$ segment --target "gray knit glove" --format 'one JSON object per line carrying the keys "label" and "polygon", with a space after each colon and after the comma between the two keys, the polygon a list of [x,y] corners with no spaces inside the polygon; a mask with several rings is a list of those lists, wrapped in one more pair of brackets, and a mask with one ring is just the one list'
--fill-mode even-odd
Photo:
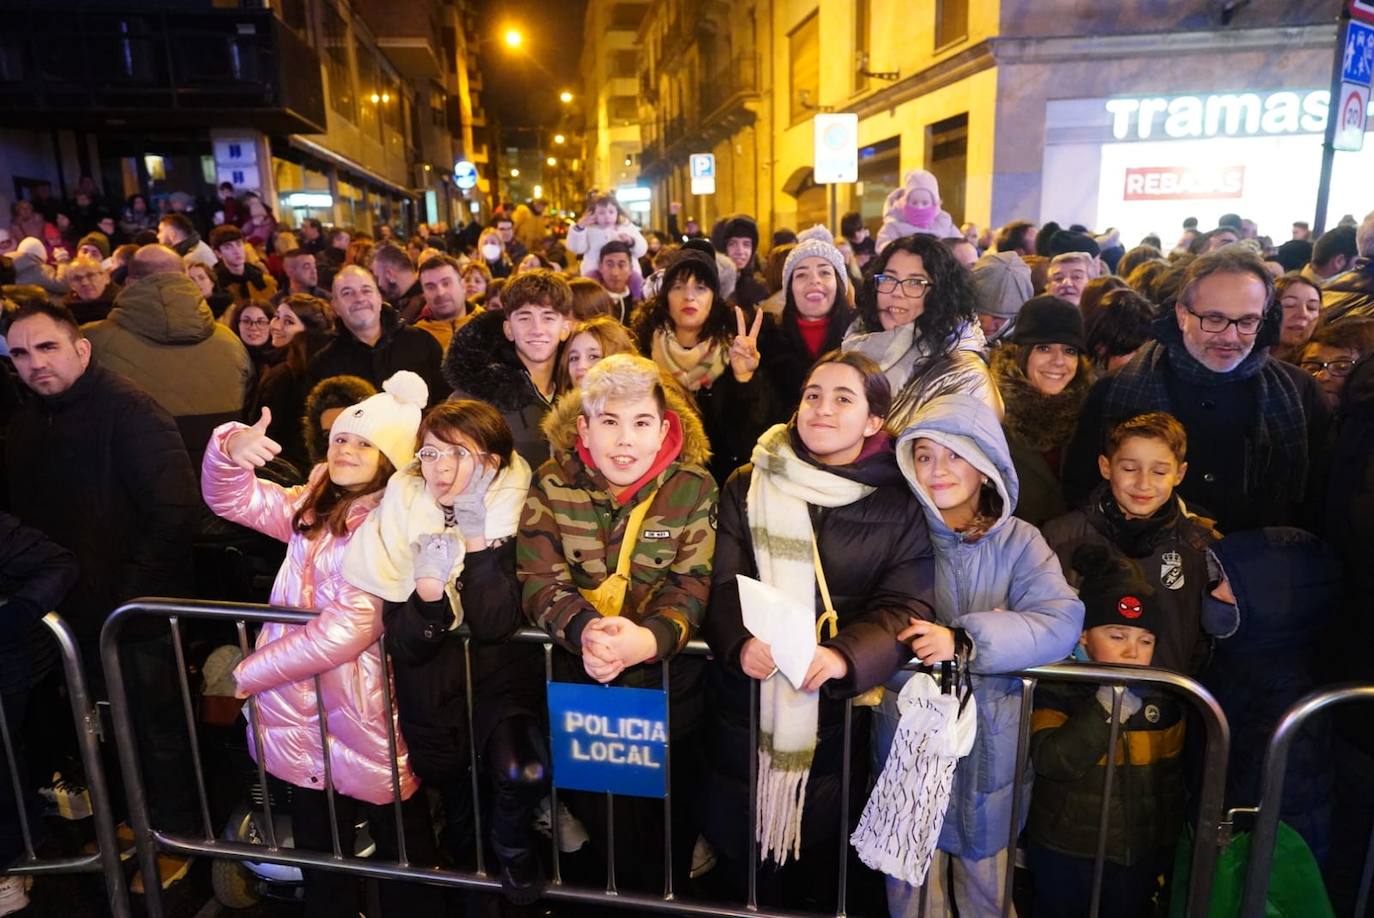
{"label": "gray knit glove", "polygon": [[[1120,722],[1124,723],[1141,710],[1143,703],[1141,697],[1130,689],[1125,689],[1122,696],[1120,712]],[[1101,685],[1096,693],[1096,699],[1110,718],[1112,709],[1113,699],[1113,690],[1111,686]]]}
{"label": "gray knit glove", "polygon": [[487,512],[485,497],[497,474],[498,470],[481,461],[476,466],[464,490],[455,498],[451,511],[454,523],[465,538],[484,537]]}
{"label": "gray knit glove", "polygon": [[431,579],[446,583],[453,568],[455,562],[461,551],[461,541],[456,533],[446,532],[422,536],[410,546],[414,557],[413,574],[415,580]]}

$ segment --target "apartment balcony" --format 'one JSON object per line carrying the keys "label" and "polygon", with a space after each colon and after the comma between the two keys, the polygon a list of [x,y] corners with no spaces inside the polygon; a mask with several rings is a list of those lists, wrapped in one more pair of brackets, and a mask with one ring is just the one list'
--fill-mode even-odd
{"label": "apartment balcony", "polygon": [[433,1],[397,3],[392,0],[351,0],[352,8],[366,23],[376,37],[377,45],[402,75],[409,79],[441,79],[443,75],[441,42],[437,17],[437,8]]}
{"label": "apartment balcony", "polygon": [[707,132],[727,136],[755,121],[761,96],[759,88],[759,59],[754,54],[741,54],[732,59],[730,63],[705,80],[701,86],[701,125]]}
{"label": "apartment balcony", "polygon": [[0,121],[12,126],[43,127],[118,125],[132,127],[209,127],[238,122],[276,133],[323,133],[327,126],[320,59],[313,48],[267,9],[174,8],[127,10],[58,4],[7,11],[0,34]]}

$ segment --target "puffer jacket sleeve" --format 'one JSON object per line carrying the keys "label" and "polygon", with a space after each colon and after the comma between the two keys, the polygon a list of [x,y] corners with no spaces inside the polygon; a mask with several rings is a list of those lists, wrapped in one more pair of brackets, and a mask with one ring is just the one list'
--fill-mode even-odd
{"label": "puffer jacket sleeve", "polygon": [[597,617],[597,613],[575,587],[567,560],[563,555],[561,529],[537,478],[528,495],[518,534],[516,553],[517,575],[521,585],[521,601],[526,616],[533,625],[548,632],[561,647],[575,654],[581,654],[581,633],[586,624]]}
{"label": "puffer jacket sleeve", "polygon": [[1093,695],[1080,690],[1072,692],[1058,691],[1047,693],[1037,688],[1030,743],[1030,750],[1036,774],[1053,780],[1076,781],[1087,775],[1103,757],[1110,738],[1109,716]]}
{"label": "puffer jacket sleeve", "polygon": [[229,436],[248,427],[238,422],[229,422],[215,429],[207,445],[202,464],[201,494],[209,508],[220,517],[253,529],[284,542],[289,541],[292,535],[291,520],[296,502],[304,492],[304,486],[288,489],[261,479],[231,462],[224,447]]}
{"label": "puffer jacket sleeve", "polygon": [[38,530],[22,525],[16,517],[0,511],[0,582],[10,586],[7,602],[3,604],[4,614],[8,616],[21,611],[36,619],[59,605],[78,578],[78,563],[71,552],[48,539]]}
{"label": "puffer jacket sleeve", "polygon": [[701,629],[703,639],[707,642],[717,662],[735,671],[740,671],[740,655],[744,645],[752,635],[743,624],[737,576],[758,577],[751,537],[746,516],[745,500],[752,472],[748,466],[733,472],[720,493],[716,534],[716,549],[713,567],[709,609]]}
{"label": "puffer jacket sleeve", "polygon": [[1008,600],[1009,609],[970,612],[955,619],[954,625],[965,630],[975,645],[971,671],[986,674],[1004,673],[1060,661],[1069,655],[1081,634],[1084,610],[1081,602],[1065,580],[1058,559],[1035,528],[1016,518],[1006,522],[1015,529],[1002,548],[1009,557],[988,558],[984,560],[1012,566]]}
{"label": "puffer jacket sleeve", "polygon": [[289,630],[280,638],[260,648],[243,660],[235,670],[236,685],[240,690],[255,694],[309,678],[354,660],[379,639],[382,632],[381,600],[350,585],[340,577],[333,577],[322,586],[316,597],[320,615],[304,626]]}
{"label": "puffer jacket sleeve", "polygon": [[565,245],[569,252],[579,255],[585,254],[589,249],[591,229],[575,225],[570,227],[565,240]]}
{"label": "puffer jacket sleeve", "polygon": [[[644,606],[639,623],[656,635],[655,661],[665,659],[677,654],[701,628],[709,596],[717,533],[713,522],[718,496],[715,482],[706,475],[679,473],[672,477],[672,494],[661,493],[654,503],[670,500],[670,513],[686,519],[673,561],[665,574],[662,586]],[[627,532],[625,538],[632,538],[635,534]]]}
{"label": "puffer jacket sleeve", "polygon": [[882,575],[857,614],[848,615],[836,636],[824,644],[842,653],[849,665],[845,676],[827,683],[824,688],[831,697],[843,697],[864,692],[883,683],[911,657],[908,645],[897,640],[897,634],[908,625],[910,619],[934,620],[934,556],[928,533],[919,507],[912,501],[912,520],[886,558],[873,558],[873,563],[882,564]]}

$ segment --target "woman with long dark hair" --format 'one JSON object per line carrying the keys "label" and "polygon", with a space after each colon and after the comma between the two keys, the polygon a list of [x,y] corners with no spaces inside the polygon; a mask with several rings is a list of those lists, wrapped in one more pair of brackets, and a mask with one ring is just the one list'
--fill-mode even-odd
{"label": "woman with long dark hair", "polygon": [[835,245],[831,234],[821,225],[801,232],[795,246],[791,247],[781,270],[781,292],[784,296],[783,311],[776,322],[766,322],[761,333],[761,371],[772,383],[774,402],[773,422],[786,421],[797,407],[803,384],[812,366],[822,355],[839,348],[853,319],[843,255]]}
{"label": "woman with long dark hair", "polygon": [[935,237],[916,234],[893,240],[871,264],[856,297],[858,317],[845,335],[842,349],[859,351],[880,365],[893,389],[893,404],[888,417],[888,430],[899,433],[923,404],[940,395],[968,394],[984,402],[1000,415],[1002,402],[982,354],[984,339],[974,311],[976,296],[971,275]]}
{"label": "woman with long dark hair", "polygon": [[771,417],[772,387],[759,371],[760,357],[757,342],[764,315],[760,310],[750,323],[739,306],[732,310],[721,294],[714,249],[704,240],[688,240],[666,268],[658,294],[636,312],[631,325],[641,351],[691,394],[711,446],[710,470],[718,483],[745,461]]}
{"label": "woman with long dark hair", "polygon": [[281,457],[303,472],[311,466],[300,422],[304,405],[313,383],[305,371],[309,360],[332,340],[333,314],[328,302],[308,294],[295,294],[281,301],[276,307],[269,326],[270,346],[281,354],[281,360],[264,371],[259,380],[255,397],[250,404],[249,418],[258,415],[263,407],[270,408],[272,419],[268,433],[282,448]]}

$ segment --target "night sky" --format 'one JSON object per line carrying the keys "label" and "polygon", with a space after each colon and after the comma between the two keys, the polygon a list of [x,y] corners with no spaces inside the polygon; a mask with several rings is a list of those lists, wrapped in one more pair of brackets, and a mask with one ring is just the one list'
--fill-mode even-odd
{"label": "night sky", "polygon": [[[504,128],[519,126],[551,127],[561,115],[558,93],[566,88],[579,96],[574,105],[580,102],[581,87],[578,72],[586,0],[481,0],[478,5],[478,29],[484,41],[481,60],[484,81],[483,102],[489,116]],[[524,46],[517,51],[510,51],[500,39],[508,24],[519,27],[525,37]],[[517,135],[508,139],[518,142]]]}

